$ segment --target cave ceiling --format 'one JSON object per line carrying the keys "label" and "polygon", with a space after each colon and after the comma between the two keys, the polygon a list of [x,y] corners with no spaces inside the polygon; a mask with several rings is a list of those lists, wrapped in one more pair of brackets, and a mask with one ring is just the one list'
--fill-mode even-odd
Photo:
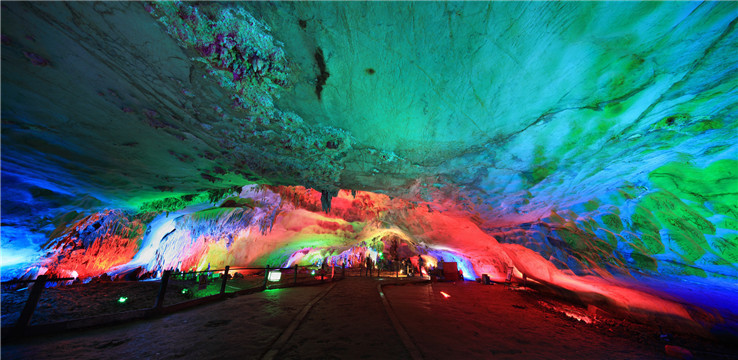
{"label": "cave ceiling", "polygon": [[735,3],[652,2],[640,3],[551,3],[547,2],[459,3],[248,3],[28,2],[2,4],[2,168],[4,197],[16,193],[50,205],[75,203],[79,207],[134,207],[161,198],[249,184],[301,185],[330,193],[340,189],[367,190],[410,199],[423,198],[425,189],[453,188],[477,203],[484,202],[510,214],[523,214],[557,204],[570,204],[624,185],[648,187],[651,172],[674,161],[702,168],[719,159],[736,159],[736,97],[738,90],[738,34],[735,29],[738,7]]}

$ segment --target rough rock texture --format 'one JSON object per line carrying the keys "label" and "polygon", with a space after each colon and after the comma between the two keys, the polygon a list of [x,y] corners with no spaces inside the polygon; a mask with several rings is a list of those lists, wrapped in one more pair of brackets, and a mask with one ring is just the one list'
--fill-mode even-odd
{"label": "rough rock texture", "polygon": [[[470,273],[503,275],[507,266],[542,281],[581,290],[612,277],[657,288],[653,278],[671,284],[708,282],[729,291],[738,278],[738,118],[738,4],[729,2],[567,3],[390,3],[125,3],[54,3],[2,3],[2,227],[3,277],[12,277],[39,262],[40,246],[52,239],[61,253],[71,252],[71,232],[94,217],[115,217],[133,232],[104,246],[127,249],[110,266],[158,268],[214,264],[319,261],[330,255],[346,260],[360,249],[382,252],[387,241],[399,240],[403,248],[435,258],[439,250],[469,262]],[[251,195],[224,200],[243,185],[268,184]],[[597,285],[600,292],[616,297],[609,287]],[[144,235],[138,252],[131,241]]]}
{"label": "rough rock texture", "polygon": [[51,276],[88,278],[99,275],[116,266],[129,263],[139,250],[144,233],[145,227],[140,219],[129,219],[121,212],[117,210],[113,211],[109,210],[88,216],[66,229],[60,237],[52,240],[44,246],[47,251],[46,257],[40,263],[39,274],[46,274]]}

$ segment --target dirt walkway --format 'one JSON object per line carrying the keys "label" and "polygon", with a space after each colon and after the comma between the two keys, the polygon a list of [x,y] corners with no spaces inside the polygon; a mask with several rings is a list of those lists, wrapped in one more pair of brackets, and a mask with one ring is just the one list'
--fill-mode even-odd
{"label": "dirt walkway", "polygon": [[18,343],[2,343],[2,359],[199,359],[258,359],[273,341],[280,335],[301,309],[325,288],[327,285],[272,290],[234,298],[149,321],[143,321],[112,327],[96,329],[56,336],[34,337]]}
{"label": "dirt walkway", "polygon": [[[634,339],[605,335],[592,326],[544,310],[514,291],[506,290],[502,285],[486,286],[468,282],[464,283],[435,283],[428,285],[384,286],[384,291],[398,317],[425,359],[510,359],[514,358],[539,359],[656,359],[667,358],[660,348],[641,343]],[[444,297],[442,291],[451,297]]]}
{"label": "dirt walkway", "polygon": [[339,282],[320,302],[316,303],[297,330],[281,350],[276,358],[281,359],[408,359],[409,355],[396,333],[383,307],[377,288],[378,281],[395,281],[353,277]]}
{"label": "dirt walkway", "polygon": [[278,350],[276,359],[405,359],[409,356],[392,325],[382,304],[377,288],[379,281],[396,281],[395,279],[379,280],[367,278],[354,277],[319,286],[282,289],[242,296],[153,320],[56,336],[31,338],[15,343],[3,343],[1,357],[16,359],[204,359],[260,359],[306,306],[319,297],[287,341]]}
{"label": "dirt walkway", "polygon": [[[380,283],[392,283],[399,280],[350,277],[338,282],[315,286],[273,290],[234,298],[153,320],[56,336],[30,338],[20,342],[2,344],[2,358],[15,359],[259,359],[271,349],[275,351],[274,359],[407,359],[411,357],[386,312],[377,288]],[[423,285],[383,286],[383,292],[410,341],[425,359],[503,359],[518,358],[563,359],[667,359],[663,345],[638,336],[620,334],[574,320],[540,306],[536,296],[522,294],[499,285],[487,286],[468,283],[436,283]]]}

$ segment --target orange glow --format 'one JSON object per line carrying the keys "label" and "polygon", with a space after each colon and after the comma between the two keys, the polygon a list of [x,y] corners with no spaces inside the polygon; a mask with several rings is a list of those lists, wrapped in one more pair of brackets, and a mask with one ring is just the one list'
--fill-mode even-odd
{"label": "orange glow", "polygon": [[49,274],[62,277],[75,275],[82,278],[86,278],[99,275],[116,266],[128,263],[135,255],[139,248],[139,241],[143,236],[145,229],[140,220],[129,221],[121,220],[113,222],[105,232],[99,235],[88,245],[84,248],[77,229],[84,229],[112,214],[111,210],[99,213],[93,214],[77,222],[51,247],[53,255],[45,259],[42,264],[45,267],[49,268]]}
{"label": "orange glow", "polygon": [[442,291],[440,292],[444,297],[445,298],[449,298],[452,297],[448,294]]}

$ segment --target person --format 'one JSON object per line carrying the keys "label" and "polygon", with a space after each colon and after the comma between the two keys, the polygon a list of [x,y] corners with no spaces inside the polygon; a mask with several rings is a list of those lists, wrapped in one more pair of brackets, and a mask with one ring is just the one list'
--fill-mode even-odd
{"label": "person", "polygon": [[370,256],[371,255],[367,255],[366,260],[366,269],[365,276],[372,276],[372,260]]}
{"label": "person", "polygon": [[422,275],[422,271],[424,267],[424,260],[420,254],[418,256],[418,270],[421,277]]}
{"label": "person", "polygon": [[379,252],[376,256],[375,261],[372,263],[376,265],[377,272],[377,276],[380,277],[380,269],[384,268],[384,263],[386,259],[380,259]]}

